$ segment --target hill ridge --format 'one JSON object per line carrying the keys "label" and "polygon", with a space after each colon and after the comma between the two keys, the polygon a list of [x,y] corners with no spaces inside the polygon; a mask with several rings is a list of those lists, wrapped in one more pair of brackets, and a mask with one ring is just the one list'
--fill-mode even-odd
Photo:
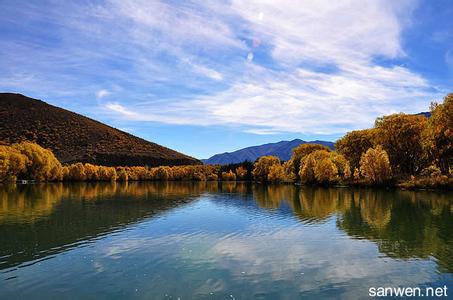
{"label": "hill ridge", "polygon": [[171,149],[149,141],[85,116],[47,103],[39,99],[34,99],[18,93],[0,93],[0,140],[6,143],[12,143],[24,140],[34,141],[44,147],[52,150],[60,161],[64,163],[87,162],[100,165],[115,166],[122,165],[126,166],[143,165],[153,166],[166,165],[200,164],[199,160]]}

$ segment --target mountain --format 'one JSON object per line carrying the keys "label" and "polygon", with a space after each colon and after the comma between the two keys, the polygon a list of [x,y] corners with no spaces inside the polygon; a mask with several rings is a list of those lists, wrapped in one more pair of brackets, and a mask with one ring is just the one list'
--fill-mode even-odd
{"label": "mountain", "polygon": [[286,161],[290,159],[292,153],[292,149],[296,147],[301,144],[309,143],[320,144],[328,147],[332,149],[334,148],[334,143],[327,141],[315,141],[307,142],[299,139],[295,139],[291,141],[282,141],[275,143],[271,143],[255,146],[245,148],[232,152],[228,152],[220,154],[216,154],[208,159],[202,160],[205,164],[222,164],[238,163],[242,162],[246,160],[254,162],[258,158],[265,155],[271,155],[278,156],[281,160]]}
{"label": "mountain", "polygon": [[154,143],[142,139],[76,113],[50,105],[40,100],[30,98],[20,94],[6,93],[0,93],[0,142],[7,143],[12,143],[24,140],[31,140],[46,148],[50,148],[62,163],[87,162],[100,165],[115,166],[142,166],[201,164],[199,160]]}
{"label": "mountain", "polygon": [[424,116],[428,118],[432,117],[431,116],[431,112],[421,112],[414,115],[417,115]]}

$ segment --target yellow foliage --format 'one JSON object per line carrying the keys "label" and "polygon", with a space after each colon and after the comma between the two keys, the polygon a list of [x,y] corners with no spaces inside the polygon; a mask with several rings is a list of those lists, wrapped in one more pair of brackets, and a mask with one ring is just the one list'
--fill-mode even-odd
{"label": "yellow foliage", "polygon": [[247,171],[244,167],[240,166],[236,168],[236,172],[237,178],[241,180],[245,179],[247,175]]}
{"label": "yellow foliage", "polygon": [[272,166],[276,164],[280,165],[280,160],[278,157],[274,156],[264,156],[259,158],[257,162],[255,163],[254,168],[252,172],[252,174],[255,180],[262,182],[266,182],[268,179],[268,175]]}
{"label": "yellow foliage", "polygon": [[236,179],[236,174],[231,170],[227,172],[222,172],[222,180],[225,181],[235,181]]}
{"label": "yellow foliage", "polygon": [[16,149],[9,146],[0,145],[0,182],[7,181],[12,182],[16,181],[17,177],[26,170],[26,166],[28,165],[28,158],[24,155],[23,155]]}
{"label": "yellow foliage", "polygon": [[61,164],[51,151],[43,148],[37,144],[29,142],[20,142],[22,143],[13,144],[11,147],[15,149],[20,153],[26,157],[28,162],[26,168],[24,175],[26,179],[33,179],[39,181],[46,181],[61,180]]}
{"label": "yellow foliage", "polygon": [[381,145],[374,148],[368,149],[366,153],[363,154],[360,163],[360,171],[363,176],[368,183],[379,184],[389,180],[391,178],[392,174],[389,158],[386,151],[382,149]]}
{"label": "yellow foliage", "polygon": [[274,183],[284,182],[286,178],[284,169],[282,165],[278,164],[275,164],[271,166],[269,170],[268,179],[269,182],[276,182]]}

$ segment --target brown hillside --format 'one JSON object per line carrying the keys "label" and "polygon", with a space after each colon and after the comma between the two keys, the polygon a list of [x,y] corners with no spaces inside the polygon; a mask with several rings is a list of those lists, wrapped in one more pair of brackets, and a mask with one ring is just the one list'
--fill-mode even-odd
{"label": "brown hillside", "polygon": [[198,160],[170,149],[134,136],[78,114],[48,104],[40,100],[33,99],[20,94],[6,93],[0,93],[0,143],[12,143],[24,140],[35,141],[40,145],[53,151],[60,161],[65,163],[84,162],[110,166],[143,166],[199,164]]}

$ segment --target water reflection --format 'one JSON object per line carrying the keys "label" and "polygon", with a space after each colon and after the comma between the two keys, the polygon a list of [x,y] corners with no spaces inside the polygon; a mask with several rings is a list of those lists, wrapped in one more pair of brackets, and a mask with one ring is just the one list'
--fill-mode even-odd
{"label": "water reflection", "polygon": [[6,268],[29,261],[57,253],[75,246],[80,242],[105,234],[191,201],[206,189],[204,184],[192,183],[183,185],[174,183],[160,184],[125,183],[121,184],[103,183],[91,184],[87,183],[73,184],[61,184],[52,184],[5,186],[0,187],[0,269]]}
{"label": "water reflection", "polygon": [[[380,252],[388,257],[405,260],[414,258],[425,259],[431,257],[435,258],[440,272],[453,273],[453,202],[451,193],[420,192],[384,190],[318,188],[299,188],[289,185],[273,185],[267,186],[238,183],[197,182],[189,183],[169,182],[171,183],[59,184],[17,186],[4,186],[0,188],[0,270],[47,257],[74,247],[85,241],[96,238],[149,218],[154,218],[161,213],[200,199],[205,195],[233,194],[235,199],[225,204],[243,209],[260,209],[275,215],[294,218],[307,225],[335,220],[336,227],[350,237],[369,240],[377,244]],[[231,250],[231,244],[224,246]],[[239,246],[235,251],[241,251]]]}

